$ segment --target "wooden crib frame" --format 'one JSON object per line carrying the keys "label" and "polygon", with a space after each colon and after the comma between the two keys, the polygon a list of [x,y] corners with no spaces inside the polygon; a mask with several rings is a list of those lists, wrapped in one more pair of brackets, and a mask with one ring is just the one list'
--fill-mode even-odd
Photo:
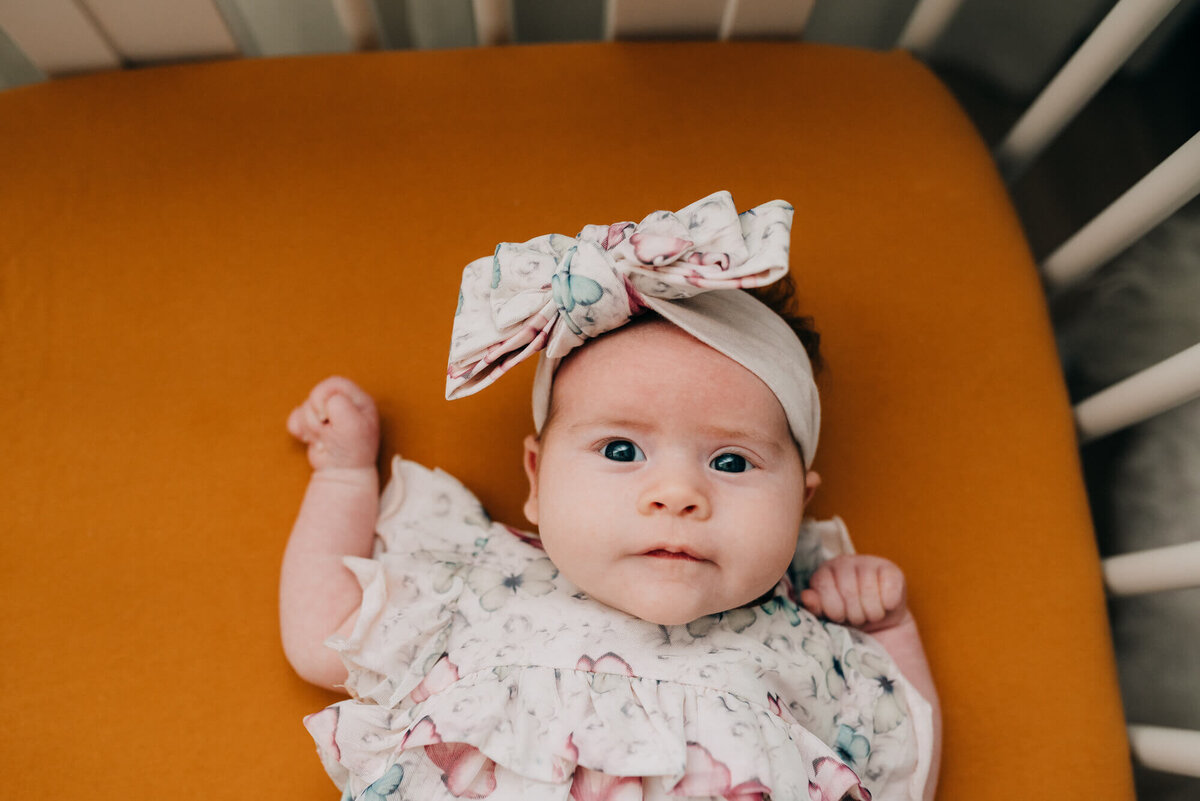
{"label": "wooden crib frame", "polygon": [[[428,47],[502,44],[519,38],[513,4],[506,0],[389,3],[364,0],[325,0],[276,6],[295,16],[297,33],[290,42],[270,32],[263,10],[241,0],[179,4],[171,13],[194,20],[170,27],[148,5],[131,2],[75,3],[63,2],[0,6],[0,80],[12,87],[66,74],[180,60],[400,46]],[[1180,0],[1120,0],[1014,125],[993,154],[1004,176],[1014,183]],[[1064,293],[1200,193],[1200,137],[1198,133],[1041,262],[1049,293]],[[524,3],[523,13],[572,14],[584,6],[600,21],[597,39],[668,38],[681,34],[725,40],[769,35],[800,38],[816,0],[671,0],[648,5],[626,0],[606,0],[564,10],[567,4]],[[1100,438],[1200,396],[1200,347],[1200,343],[1077,404],[1074,410],[1081,444]],[[1200,586],[1200,542],[1109,558],[1103,566],[1108,593],[1121,596]],[[1200,733],[1133,724],[1129,730],[1135,761],[1153,769],[1200,777]],[[929,51],[963,0],[919,0],[895,44],[919,55]]]}

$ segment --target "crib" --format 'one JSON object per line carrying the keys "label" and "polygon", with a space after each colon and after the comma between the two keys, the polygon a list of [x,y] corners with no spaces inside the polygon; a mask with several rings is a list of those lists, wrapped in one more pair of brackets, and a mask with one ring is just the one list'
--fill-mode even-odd
{"label": "crib", "polygon": [[[944,240],[961,257],[978,236],[1001,255],[959,269],[978,294],[935,318],[918,308],[957,299],[938,288],[956,269],[920,277],[922,247],[886,251],[910,279],[878,278],[913,325],[904,335],[945,362],[911,367],[901,380],[869,337],[889,336],[879,323],[854,340],[853,322],[882,308],[858,299],[871,273],[850,271],[846,288],[798,273],[820,324],[823,300],[831,303],[833,371],[830,461],[846,467],[828,508],[854,507],[857,494],[898,478],[900,457],[865,459],[871,438],[903,431],[903,421],[873,425],[872,369],[910,393],[891,400],[926,428],[900,435],[909,453],[936,435],[969,440],[966,452],[1003,446],[1005,438],[976,437],[948,400],[940,434],[914,400],[918,378],[935,393],[958,393],[1056,455],[1031,471],[1033,520],[1088,525],[1073,449],[1200,397],[1200,343],[1075,404],[1069,421],[1058,420],[1062,380],[1046,372],[1055,355],[1046,316],[1031,291],[1061,297],[1200,193],[1200,133],[1194,136],[1039,262],[1037,275],[996,278],[1030,260],[998,177],[1013,185],[1153,31],[1184,19],[1196,4],[1171,0],[1121,0],[1111,5],[991,153],[995,166],[980,170],[979,141],[947,93],[920,63],[971,0],[849,4],[810,0],[407,0],[181,0],[0,3],[0,285],[6,487],[3,602],[4,684],[14,692],[2,730],[9,785],[24,796],[66,784],[101,798],[134,794],[212,797],[253,775],[282,796],[321,797],[328,790],[307,752],[294,710],[319,710],[326,696],[293,680],[274,647],[271,570],[303,482],[302,461],[282,437],[282,417],[305,383],[336,370],[374,378],[385,417],[421,421],[418,431],[385,430],[385,440],[476,485],[497,518],[520,520],[506,480],[463,454],[525,405],[522,387],[497,389],[501,402],[445,412],[439,403],[445,296],[457,275],[439,275],[427,288],[371,268],[414,253],[390,240],[417,219],[424,239],[444,243],[453,272],[490,241],[540,233],[547,217],[569,234],[580,213],[629,207],[621,189],[549,144],[566,126],[587,124],[612,141],[613,170],[630,164],[638,203],[668,171],[638,156],[641,138],[577,108],[576,87],[629,95],[647,135],[667,138],[689,124],[740,137],[691,91],[679,96],[646,76],[707,75],[714,96],[772,96],[794,79],[806,102],[869,128],[872,102],[904,159],[943,136],[946,151],[893,171],[889,188],[836,177],[853,154],[821,160],[818,145],[845,137],[867,164],[888,163],[888,141],[787,111],[778,125],[749,113],[746,139],[799,160],[802,172],[778,171],[785,187],[822,186],[821,202],[872,211],[890,202],[898,220],[872,223],[900,241],[931,235],[914,204],[998,219]],[[996,765],[1062,761],[1065,797],[1131,797],[1128,759],[1153,770],[1200,777],[1200,733],[1120,720],[1110,664],[1089,665],[1073,699],[1071,657],[1039,655],[1038,669],[1056,669],[1048,716],[982,703],[1001,734],[1062,725],[1063,752],[1074,737],[1103,741],[1073,755],[1049,752],[1057,738],[1044,731],[1002,757],[972,752],[968,741],[991,724],[955,718],[954,704],[968,696],[969,679],[948,682],[944,796],[1012,797]],[[1075,631],[1089,660],[1111,663],[1098,584],[1114,597],[1200,586],[1200,542],[1107,558],[1093,570],[1079,538],[1041,553],[999,548],[962,573],[981,587],[1019,558],[1064,562],[1071,600],[1042,599],[1055,636]],[[967,351],[1002,327],[974,330],[989,301],[1013,304],[1014,340],[1037,351],[1029,358],[937,350],[929,341],[961,326]],[[964,553],[883,539],[862,541],[891,547],[932,588],[925,603],[986,603],[936,578]],[[1040,382],[1050,407],[1028,431],[1018,410],[997,399],[992,371],[1019,367]],[[860,258],[853,226],[797,201],[798,236],[806,213],[836,233],[815,234],[814,259],[827,265]],[[769,187],[775,170],[718,152],[698,169]],[[998,476],[945,451],[921,455],[940,474],[985,484]],[[547,148],[479,159],[466,129],[513,144],[544,135]],[[861,516],[867,531],[918,489],[905,477]],[[404,314],[439,336],[398,336],[381,295],[405,296]],[[441,189],[478,193],[459,224],[438,209]],[[935,674],[968,624],[959,622],[930,644]],[[837,98],[828,88],[904,75],[855,101]],[[410,356],[416,390],[391,373],[386,339]],[[1026,636],[994,610],[982,616],[1009,647]],[[726,57],[738,64],[742,83],[712,77],[703,65]],[[505,193],[517,169],[551,198]],[[973,657],[980,681],[1006,683],[1002,672]],[[755,70],[771,73],[775,89],[745,88]],[[213,604],[212,586],[223,593],[212,614],[193,615],[188,606]],[[161,545],[172,531],[196,539],[189,547]],[[405,132],[402,151],[379,137],[388,129]],[[861,374],[837,365],[848,354],[867,363]],[[373,169],[373,149],[402,166]],[[555,89],[542,105],[513,99]],[[701,174],[680,180],[688,190],[707,186]],[[253,152],[240,152],[240,126],[246,129]],[[592,180],[586,200],[572,182]],[[350,258],[344,275],[326,271]]]}

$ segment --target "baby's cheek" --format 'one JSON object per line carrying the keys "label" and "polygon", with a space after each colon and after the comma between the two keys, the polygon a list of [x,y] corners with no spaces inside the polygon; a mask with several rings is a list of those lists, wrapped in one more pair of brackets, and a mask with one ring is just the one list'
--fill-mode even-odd
{"label": "baby's cheek", "polygon": [[773,588],[785,576],[794,556],[797,536],[780,535],[762,542],[752,575],[755,583],[753,589],[757,588],[757,594],[753,596],[755,598]]}

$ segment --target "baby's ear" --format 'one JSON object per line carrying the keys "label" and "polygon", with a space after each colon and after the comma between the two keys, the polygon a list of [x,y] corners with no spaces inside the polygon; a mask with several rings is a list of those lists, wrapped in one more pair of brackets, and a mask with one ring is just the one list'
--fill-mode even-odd
{"label": "baby's ear", "polygon": [[804,501],[805,505],[810,503],[817,489],[821,483],[821,477],[816,471],[809,469],[805,475],[805,497]]}
{"label": "baby's ear", "polygon": [[530,487],[529,494],[524,506],[524,514],[531,524],[538,525],[538,471],[540,455],[540,441],[536,435],[531,434],[525,438],[524,443],[523,463]]}

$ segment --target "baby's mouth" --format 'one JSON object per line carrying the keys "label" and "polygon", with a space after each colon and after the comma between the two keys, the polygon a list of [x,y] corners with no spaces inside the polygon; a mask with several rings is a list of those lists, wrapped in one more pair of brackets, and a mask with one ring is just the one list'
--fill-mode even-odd
{"label": "baby's mouth", "polygon": [[690,561],[706,561],[686,551],[680,550],[670,550],[662,548],[656,548],[643,553],[644,556],[673,560]]}

